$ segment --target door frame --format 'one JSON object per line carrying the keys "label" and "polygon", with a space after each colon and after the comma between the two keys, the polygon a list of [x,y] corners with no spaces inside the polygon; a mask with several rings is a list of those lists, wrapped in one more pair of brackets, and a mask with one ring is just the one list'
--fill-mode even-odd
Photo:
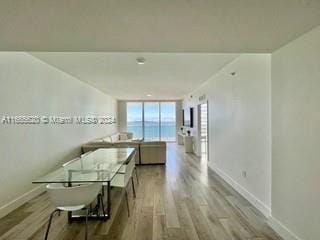
{"label": "door frame", "polygon": [[199,154],[201,158],[202,156],[201,137],[201,105],[206,104],[207,108],[207,142],[207,161],[209,161],[209,142],[209,104],[208,100],[206,101],[204,101],[198,104],[197,108],[198,112],[198,121],[197,125],[198,131],[198,136],[197,136],[199,141],[198,142],[198,154]]}

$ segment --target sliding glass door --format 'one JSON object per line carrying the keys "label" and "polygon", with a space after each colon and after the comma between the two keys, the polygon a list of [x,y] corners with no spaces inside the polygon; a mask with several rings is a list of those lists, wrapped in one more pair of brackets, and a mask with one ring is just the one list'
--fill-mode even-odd
{"label": "sliding glass door", "polygon": [[147,140],[160,140],[160,133],[159,106],[159,102],[145,102],[144,105],[144,138]]}
{"label": "sliding glass door", "polygon": [[175,102],[127,102],[127,131],[133,132],[134,138],[142,138],[142,136],[145,140],[154,141],[160,140],[167,141],[176,141],[176,107]]}
{"label": "sliding glass door", "polygon": [[143,104],[140,102],[128,102],[127,105],[127,131],[132,132],[134,137],[137,138],[143,138]]}
{"label": "sliding glass door", "polygon": [[176,139],[176,107],[175,102],[161,102],[160,105],[160,123],[161,121],[160,127],[161,131],[160,136],[161,134],[161,140],[168,141],[175,141]]}

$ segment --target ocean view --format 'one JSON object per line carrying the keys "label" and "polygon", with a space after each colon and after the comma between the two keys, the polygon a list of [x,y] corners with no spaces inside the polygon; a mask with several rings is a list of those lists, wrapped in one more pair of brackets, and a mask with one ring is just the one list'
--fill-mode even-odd
{"label": "ocean view", "polygon": [[[145,132],[143,137],[147,140],[160,140],[159,134],[161,134],[161,140],[168,141],[175,141],[176,135],[176,123],[174,122],[161,122],[161,131],[160,129],[159,122],[145,121],[144,126]],[[133,137],[136,138],[142,138],[143,136],[143,131],[142,122],[140,121],[133,121],[128,123],[127,127],[128,131],[133,133]]]}

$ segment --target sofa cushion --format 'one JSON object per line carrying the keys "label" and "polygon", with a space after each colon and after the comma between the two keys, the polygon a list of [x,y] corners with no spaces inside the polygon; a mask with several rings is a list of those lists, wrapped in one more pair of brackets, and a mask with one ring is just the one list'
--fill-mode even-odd
{"label": "sofa cushion", "polygon": [[95,139],[91,141],[89,142],[91,143],[102,143],[105,141],[101,138],[97,138],[99,139]]}
{"label": "sofa cushion", "polygon": [[130,139],[126,140],[120,140],[115,143],[127,143],[134,142]]}
{"label": "sofa cushion", "polygon": [[102,139],[104,140],[102,141],[107,142],[112,142],[112,140],[110,136],[108,136]]}
{"label": "sofa cushion", "polygon": [[131,132],[125,132],[125,134],[126,134],[128,139],[132,139],[133,137],[133,133]]}
{"label": "sofa cushion", "polygon": [[110,136],[112,142],[117,142],[119,139],[119,134],[117,133],[118,134],[114,134]]}
{"label": "sofa cushion", "polygon": [[119,135],[119,139],[120,141],[127,140],[128,140],[128,135],[125,133],[120,133]]}

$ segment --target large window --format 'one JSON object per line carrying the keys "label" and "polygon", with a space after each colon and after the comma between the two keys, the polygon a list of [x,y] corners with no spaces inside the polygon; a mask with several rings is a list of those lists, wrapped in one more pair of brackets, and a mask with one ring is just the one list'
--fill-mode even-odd
{"label": "large window", "polygon": [[147,140],[153,140],[176,141],[176,107],[175,102],[127,102],[127,127],[128,131],[133,132],[135,138],[143,138]]}
{"label": "large window", "polygon": [[160,125],[159,112],[160,108],[158,102],[145,102],[144,105],[144,138],[147,140],[160,140]]}
{"label": "large window", "polygon": [[129,102],[131,103],[127,103],[127,130],[130,132],[132,132],[135,138],[143,138],[143,104],[140,102]]}
{"label": "large window", "polygon": [[161,102],[160,104],[161,128],[161,140],[170,141],[175,141],[176,139],[176,107],[175,102]]}

